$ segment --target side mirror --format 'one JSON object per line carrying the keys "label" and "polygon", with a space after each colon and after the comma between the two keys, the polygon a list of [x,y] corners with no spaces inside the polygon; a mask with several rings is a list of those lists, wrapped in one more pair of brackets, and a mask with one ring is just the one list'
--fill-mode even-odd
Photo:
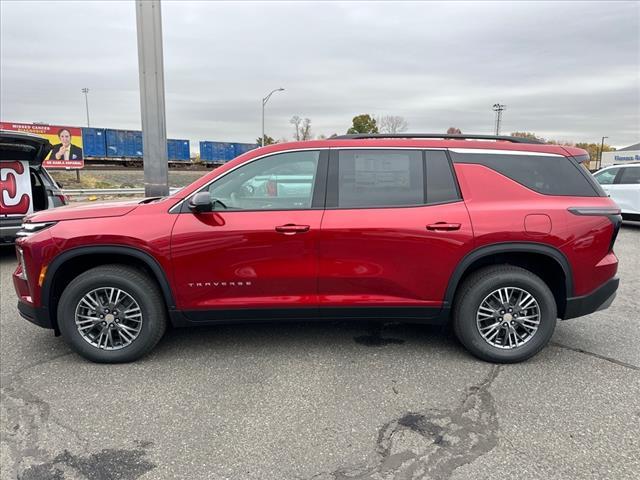
{"label": "side mirror", "polygon": [[196,194],[192,196],[188,203],[188,207],[195,213],[210,212],[212,211],[212,203],[210,195],[208,191],[204,191]]}

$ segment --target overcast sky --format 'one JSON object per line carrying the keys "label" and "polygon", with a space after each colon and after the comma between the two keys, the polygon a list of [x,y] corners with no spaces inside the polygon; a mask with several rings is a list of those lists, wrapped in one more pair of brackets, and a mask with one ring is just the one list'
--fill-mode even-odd
{"label": "overcast sky", "polygon": [[[640,2],[406,2],[162,2],[163,21],[167,132],[171,138],[250,142],[260,136],[260,99],[272,89],[282,86],[287,90],[273,96],[267,107],[267,133],[275,138],[292,137],[291,115],[311,118],[313,134],[344,133],[356,114],[400,115],[406,118],[411,132],[443,132],[452,125],[467,133],[492,133],[494,121],[493,103],[506,103],[502,132],[529,130],[550,139],[597,142],[604,135],[618,148],[640,141]],[[139,86],[134,2],[0,1],[1,34],[0,118],[4,121],[86,125],[82,87],[89,87],[91,126],[140,129]]]}

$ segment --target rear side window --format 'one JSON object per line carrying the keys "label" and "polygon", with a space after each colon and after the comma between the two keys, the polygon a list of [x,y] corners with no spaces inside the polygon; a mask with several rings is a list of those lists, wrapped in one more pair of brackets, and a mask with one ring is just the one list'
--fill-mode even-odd
{"label": "rear side window", "polygon": [[422,156],[421,151],[403,150],[341,150],[338,155],[338,208],[410,206],[424,204],[424,174]]}
{"label": "rear side window", "polygon": [[640,184],[640,167],[626,167],[622,169],[619,181],[620,184]]}
{"label": "rear side window", "polygon": [[461,199],[448,157],[444,151],[426,151],[427,158],[426,167],[427,189],[427,203],[431,204],[455,201]]}
{"label": "rear side window", "polygon": [[549,195],[582,196],[593,197],[601,195],[590,183],[585,173],[569,159],[563,156],[555,156],[522,154],[486,153],[465,153],[451,150],[451,154],[454,162],[463,163],[480,164],[492,169],[539,193]]}

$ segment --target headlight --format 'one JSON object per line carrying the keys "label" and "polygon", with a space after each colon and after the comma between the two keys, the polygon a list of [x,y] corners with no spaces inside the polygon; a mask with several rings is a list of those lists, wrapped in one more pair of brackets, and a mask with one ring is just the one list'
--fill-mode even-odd
{"label": "headlight", "polygon": [[31,235],[35,233],[55,225],[56,222],[43,222],[39,223],[23,223],[20,230],[16,233],[16,237],[26,237]]}
{"label": "headlight", "polygon": [[18,261],[21,268],[21,272],[19,276],[22,280],[28,281],[26,267],[26,265],[22,248],[18,247],[16,247],[16,252]]}

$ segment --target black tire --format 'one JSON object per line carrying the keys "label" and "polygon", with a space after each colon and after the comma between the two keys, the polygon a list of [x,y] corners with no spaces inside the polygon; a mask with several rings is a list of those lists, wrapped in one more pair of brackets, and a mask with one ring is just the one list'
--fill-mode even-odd
{"label": "black tire", "polygon": [[[57,310],[58,326],[63,337],[78,354],[94,362],[103,363],[121,363],[134,361],[144,356],[152,350],[164,334],[167,323],[167,314],[163,298],[156,283],[140,270],[122,265],[104,265],[85,271],[69,283],[62,294]],[[118,350],[107,350],[101,349],[85,340],[76,327],[75,318],[76,308],[85,294],[101,287],[114,287],[122,290],[132,297],[139,305],[142,315],[142,325],[137,337],[128,345]]]}
{"label": "black tire", "polygon": [[[453,310],[453,325],[455,334],[462,344],[475,356],[483,360],[494,363],[514,363],[523,361],[533,356],[545,347],[553,335],[557,318],[557,308],[554,296],[544,281],[539,277],[526,269],[509,265],[486,267],[470,275],[459,288],[456,297]],[[516,287],[524,290],[532,295],[538,303],[540,314],[540,323],[536,332],[531,337],[529,341],[513,349],[503,349],[491,344],[481,335],[476,320],[476,314],[483,300],[492,292],[502,287]]]}

